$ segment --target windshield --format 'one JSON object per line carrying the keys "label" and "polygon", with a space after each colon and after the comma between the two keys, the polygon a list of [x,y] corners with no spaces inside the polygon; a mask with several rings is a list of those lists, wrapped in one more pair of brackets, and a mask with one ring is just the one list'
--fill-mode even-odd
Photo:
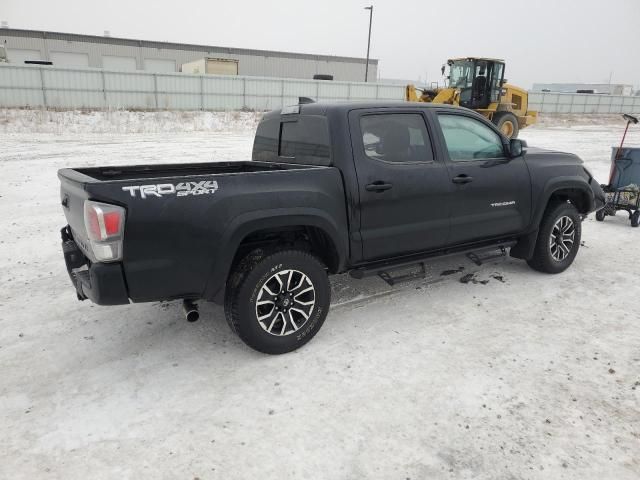
{"label": "windshield", "polygon": [[474,74],[474,62],[470,61],[457,61],[450,65],[450,71],[449,86],[457,88],[469,88],[472,86]]}

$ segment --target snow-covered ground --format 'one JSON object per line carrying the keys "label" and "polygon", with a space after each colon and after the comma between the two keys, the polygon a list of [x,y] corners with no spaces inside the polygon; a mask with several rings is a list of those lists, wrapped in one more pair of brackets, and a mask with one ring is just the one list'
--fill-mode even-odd
{"label": "snow-covered ground", "polygon": [[[572,268],[553,277],[532,271],[521,261],[503,257],[478,267],[463,257],[432,262],[427,278],[392,288],[377,278],[357,281],[341,275],[333,279],[333,307],[320,333],[304,349],[279,357],[264,356],[248,349],[228,330],[221,307],[203,304],[201,322],[185,323],[178,303],[140,304],[106,308],[75,300],[60,251],[58,230],[65,222],[59,203],[56,169],[66,166],[186,161],[249,159],[255,117],[211,115],[210,131],[176,125],[177,116],[161,128],[133,113],[131,125],[148,125],[132,134],[118,123],[111,129],[81,127],[72,114],[63,127],[37,127],[39,121],[0,111],[1,146],[0,227],[0,478],[234,479],[263,478],[392,479],[638,479],[640,475],[640,268],[640,230],[631,228],[624,213],[599,224],[589,217],[583,226],[583,245]],[[610,147],[618,142],[624,125],[614,117],[607,123],[574,125],[548,120],[521,133],[528,144],[577,152],[604,182],[608,170]],[[489,283],[461,283],[458,279],[468,272]],[[640,127],[628,139],[640,146]]]}

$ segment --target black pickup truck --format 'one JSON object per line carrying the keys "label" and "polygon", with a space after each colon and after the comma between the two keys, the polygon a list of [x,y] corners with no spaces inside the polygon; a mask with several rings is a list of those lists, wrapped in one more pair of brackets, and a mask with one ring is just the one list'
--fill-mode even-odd
{"label": "black pickup truck", "polygon": [[580,245],[582,217],[604,206],[604,193],[580,159],[572,154],[528,148],[523,140],[509,140],[480,115],[466,109],[441,105],[367,102],[330,104],[304,103],[265,114],[258,127],[251,161],[60,169],[62,206],[68,223],[62,230],[63,249],[67,267],[79,299],[109,305],[177,299],[184,300],[188,320],[197,318],[196,300],[224,302],[228,323],[246,344],[264,353],[285,353],[306,344],[319,330],[331,305],[328,275],[349,271],[353,277],[393,272],[431,257],[501,248],[540,271],[557,274],[572,264]]}

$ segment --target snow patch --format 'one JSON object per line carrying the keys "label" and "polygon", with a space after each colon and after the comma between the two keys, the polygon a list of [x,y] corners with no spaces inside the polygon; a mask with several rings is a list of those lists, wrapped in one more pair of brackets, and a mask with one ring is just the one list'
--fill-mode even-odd
{"label": "snow patch", "polygon": [[168,111],[128,111],[124,110],[90,111],[79,110],[61,111],[34,109],[0,109],[0,133],[38,133],[69,134],[101,133],[116,134],[139,133],[177,133],[207,131],[245,131],[255,129],[263,113],[251,112]]}

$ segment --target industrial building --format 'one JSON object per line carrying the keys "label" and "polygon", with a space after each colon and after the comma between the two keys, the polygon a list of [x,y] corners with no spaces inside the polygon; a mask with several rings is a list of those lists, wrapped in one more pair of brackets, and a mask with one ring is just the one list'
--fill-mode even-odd
{"label": "industrial building", "polygon": [[[183,65],[206,59],[209,64],[218,64],[221,68],[208,72],[238,75],[311,79],[316,75],[331,75],[336,81],[364,81],[366,60],[362,58],[345,57],[223,47],[118,38],[107,36],[98,36],[5,28],[0,28],[0,45],[4,45],[9,63],[20,64],[26,62],[49,62],[58,67],[102,68],[107,70],[161,72],[180,72]],[[370,58],[368,80],[376,82],[378,60]]]}

